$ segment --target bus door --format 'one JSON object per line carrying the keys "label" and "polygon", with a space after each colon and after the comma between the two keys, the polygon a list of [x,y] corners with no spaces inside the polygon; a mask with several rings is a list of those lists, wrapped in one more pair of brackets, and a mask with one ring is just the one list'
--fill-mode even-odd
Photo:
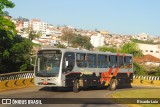
{"label": "bus door", "polygon": [[71,72],[73,70],[75,63],[75,53],[71,52],[66,52],[64,55],[63,59],[63,63],[62,67],[63,65],[62,69],[62,73],[65,74]]}

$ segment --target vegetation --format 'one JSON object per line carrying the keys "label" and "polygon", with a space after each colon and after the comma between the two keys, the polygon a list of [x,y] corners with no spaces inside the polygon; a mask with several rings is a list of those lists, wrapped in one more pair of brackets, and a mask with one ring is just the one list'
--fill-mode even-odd
{"label": "vegetation", "polygon": [[117,52],[116,48],[103,46],[102,47],[98,47],[98,50],[102,52]]}
{"label": "vegetation", "polygon": [[66,48],[66,46],[62,44],[59,44],[55,47],[58,48]]}
{"label": "vegetation", "polygon": [[149,44],[159,44],[159,42],[156,42],[156,43],[152,40],[148,40],[146,41],[135,39],[131,39],[132,42],[137,43]]}
{"label": "vegetation", "polygon": [[11,1],[7,0],[0,0],[0,66],[0,73],[15,72],[17,71],[28,70],[32,69],[32,66],[30,65],[29,56],[31,52],[33,45],[33,44],[29,39],[23,38],[22,37],[17,35],[14,23],[10,20],[10,17],[8,17],[9,13],[4,12],[3,9],[6,8],[13,8],[15,5]]}
{"label": "vegetation", "polygon": [[103,46],[98,48],[99,51],[106,52],[106,51],[113,52],[118,52],[123,53],[134,54],[132,55],[136,57],[137,56],[143,56],[142,52],[140,51],[137,45],[138,44],[136,44],[132,42],[131,43],[127,43],[123,45],[121,46],[123,47],[118,48]]}
{"label": "vegetation", "polygon": [[90,39],[88,37],[79,35],[76,35],[73,39],[71,43],[72,43],[72,46],[78,48],[76,47],[88,49],[89,50],[93,48],[92,44],[90,43]]}
{"label": "vegetation", "polygon": [[71,45],[71,41],[74,39],[75,35],[71,29],[65,28],[64,30],[63,28],[61,39],[63,41],[67,41],[67,46],[70,46]]}
{"label": "vegetation", "polygon": [[[158,89],[138,89],[136,90],[127,90],[113,93],[111,96],[113,98],[120,98],[118,99],[115,99],[114,102],[121,103],[128,103],[125,98],[146,98],[150,99],[148,98],[160,98],[160,94],[156,94],[160,92],[160,90]],[[144,107],[159,107],[159,104],[126,104],[132,107],[137,107],[138,105]],[[132,103],[133,100],[135,99],[131,100]],[[120,99],[121,98],[123,98],[125,99]],[[149,94],[150,93],[152,94]]]}
{"label": "vegetation", "polygon": [[132,42],[124,44],[121,48],[121,53],[126,53],[133,54],[134,57],[139,57],[143,56],[142,52],[140,51],[136,43]]}
{"label": "vegetation", "polygon": [[148,75],[160,76],[160,67],[158,66],[159,67],[155,66],[149,66],[143,65],[143,69],[144,67],[146,72]]}
{"label": "vegetation", "polygon": [[71,29],[65,28],[62,32],[61,40],[64,41],[65,41],[67,42],[67,46],[71,46],[75,48],[84,48],[89,50],[93,49],[93,47],[91,43],[90,44],[90,39],[88,37],[80,35],[78,35],[74,33],[73,32]]}
{"label": "vegetation", "polygon": [[17,20],[21,22],[29,22],[29,19],[21,17],[20,15],[16,20]]}
{"label": "vegetation", "polygon": [[116,52],[119,53],[117,52],[124,53],[133,54],[134,58],[135,57],[143,56],[142,52],[140,51],[138,47],[135,43],[131,42],[131,43],[124,44],[122,47],[118,48],[103,46],[98,48],[99,51],[106,52]]}
{"label": "vegetation", "polygon": [[29,35],[28,35],[30,40],[32,41],[33,39],[38,38],[40,37],[40,33],[36,33],[35,31],[31,30],[30,32],[29,30]]}
{"label": "vegetation", "polygon": [[148,75],[145,68],[139,64],[135,62],[133,63],[134,69],[133,67],[134,74],[141,75]]}

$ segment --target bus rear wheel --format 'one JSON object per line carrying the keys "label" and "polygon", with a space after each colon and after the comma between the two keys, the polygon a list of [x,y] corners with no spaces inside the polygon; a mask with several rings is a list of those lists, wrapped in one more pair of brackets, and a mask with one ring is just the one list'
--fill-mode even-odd
{"label": "bus rear wheel", "polygon": [[110,90],[116,90],[117,86],[116,87],[117,83],[116,85],[116,79],[111,79],[109,87]]}
{"label": "bus rear wheel", "polygon": [[80,80],[76,79],[73,86],[73,92],[75,93],[79,92],[79,81]]}

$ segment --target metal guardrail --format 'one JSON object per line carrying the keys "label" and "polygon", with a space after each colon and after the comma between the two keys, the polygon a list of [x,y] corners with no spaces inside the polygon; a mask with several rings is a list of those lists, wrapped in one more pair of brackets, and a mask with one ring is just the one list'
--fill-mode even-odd
{"label": "metal guardrail", "polygon": [[10,80],[17,80],[22,79],[33,78],[34,76],[34,72],[32,71],[24,71],[22,72],[15,72],[3,74],[0,74],[0,83],[1,81]]}
{"label": "metal guardrail", "polygon": [[155,76],[143,75],[134,75],[133,78],[138,79],[151,80],[160,80],[160,76]]}
{"label": "metal guardrail", "polygon": [[[33,78],[34,76],[34,72],[32,71],[25,71],[21,72],[17,72],[2,74],[0,74],[0,81],[11,80],[17,80],[22,79]],[[134,75],[133,78],[136,79],[152,80],[160,80],[160,76],[156,76],[142,75]]]}

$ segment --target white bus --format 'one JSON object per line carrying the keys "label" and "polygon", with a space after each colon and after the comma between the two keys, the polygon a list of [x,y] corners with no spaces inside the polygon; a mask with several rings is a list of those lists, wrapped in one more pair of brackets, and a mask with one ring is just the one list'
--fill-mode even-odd
{"label": "white bus", "polygon": [[124,86],[128,85],[131,86],[131,83],[133,79],[133,70],[132,55],[130,54],[115,53],[107,52],[84,51],[80,50],[74,50],[55,48],[51,48],[49,49],[42,49],[37,52],[35,69],[34,72],[35,76],[34,80],[36,85],[44,86],[57,87],[67,87],[71,88],[72,87],[74,92],[78,92],[81,88],[85,88],[94,86],[99,87],[107,86],[110,90],[114,90],[119,86]]}

